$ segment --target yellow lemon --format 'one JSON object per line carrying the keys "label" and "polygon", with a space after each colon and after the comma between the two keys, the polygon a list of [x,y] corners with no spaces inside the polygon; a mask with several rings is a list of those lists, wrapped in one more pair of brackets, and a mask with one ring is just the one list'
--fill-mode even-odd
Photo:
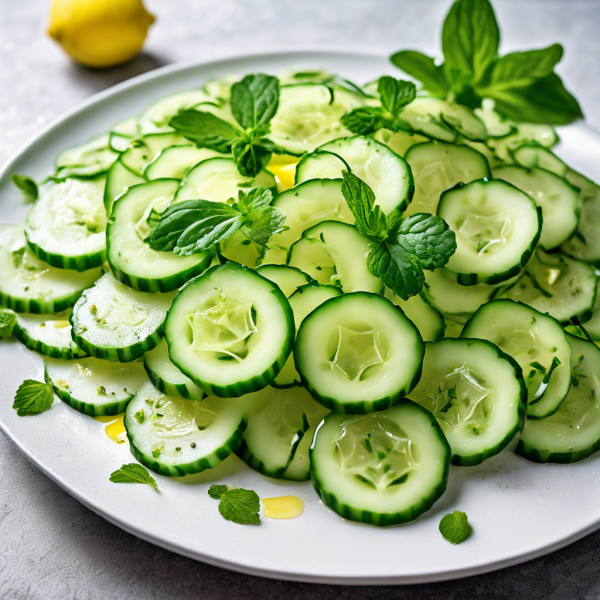
{"label": "yellow lemon", "polygon": [[70,57],[82,65],[99,68],[111,66],[122,63],[134,57],[142,47],[146,37],[148,29],[156,18],[145,9],[141,0],[54,0],[51,7],[50,18],[49,35],[60,44]]}

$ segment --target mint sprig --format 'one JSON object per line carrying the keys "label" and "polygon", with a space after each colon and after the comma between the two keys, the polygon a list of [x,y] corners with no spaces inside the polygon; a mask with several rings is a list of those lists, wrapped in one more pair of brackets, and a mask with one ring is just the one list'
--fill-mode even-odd
{"label": "mint sprig", "polygon": [[24,200],[26,204],[32,203],[37,200],[39,193],[37,184],[31,177],[15,173],[11,175],[11,180],[16,187],[22,192]]}
{"label": "mint sprig", "polygon": [[260,498],[254,491],[241,488],[235,488],[229,489],[228,485],[211,485],[208,491],[209,497],[220,500],[218,508],[219,512],[225,519],[240,524],[260,524]]}
{"label": "mint sprig", "polygon": [[432,270],[445,265],[456,249],[455,235],[442,218],[426,213],[417,213],[403,219],[396,215],[389,217],[376,205],[375,195],[369,186],[352,173],[343,170],[342,192],[355,219],[355,225],[359,232],[372,242],[368,258],[368,267],[372,274],[381,278],[385,285],[401,298],[405,300],[419,293],[424,285],[424,270]]}
{"label": "mint sprig", "polygon": [[15,396],[12,408],[16,410],[19,417],[39,414],[49,409],[54,400],[54,395],[51,387],[47,384],[35,380],[27,379],[19,386]]}
{"label": "mint sprig", "polygon": [[437,65],[432,58],[413,50],[400,51],[391,56],[391,61],[404,72],[421,82],[424,89],[437,96],[446,97],[473,108],[480,106],[483,98],[492,98],[495,102],[496,111],[513,120],[558,125],[567,124],[583,116],[577,100],[566,90],[560,78],[553,70],[562,57],[563,49],[558,43],[545,48],[499,55],[500,32],[493,8],[488,0],[457,0],[451,8],[442,27],[442,51],[445,59],[442,65]]}
{"label": "mint sprig", "polygon": [[466,540],[469,536],[472,530],[466,514],[461,511],[453,511],[453,513],[446,514],[441,520],[439,526],[439,531],[446,540],[453,544],[459,544]]}
{"label": "mint sprig", "polygon": [[192,109],[182,111],[170,120],[169,125],[179,133],[199,146],[211,149],[221,153],[231,153],[238,169],[241,174],[248,177],[254,177],[268,164],[272,153],[283,152],[272,141],[265,137],[270,132],[270,123],[279,105],[279,80],[275,77],[260,73],[248,75],[231,87],[231,111],[238,125],[231,124],[211,113]]}
{"label": "mint sprig", "polygon": [[155,479],[151,476],[146,468],[139,464],[135,463],[131,463],[129,464],[125,464],[120,468],[112,473],[109,478],[110,481],[116,483],[135,483],[148,485],[157,491],[159,490]]}

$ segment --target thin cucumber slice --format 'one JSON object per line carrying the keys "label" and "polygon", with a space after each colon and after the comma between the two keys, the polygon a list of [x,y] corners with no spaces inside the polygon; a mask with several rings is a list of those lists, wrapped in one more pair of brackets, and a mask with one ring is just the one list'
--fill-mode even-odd
{"label": "thin cucumber slice", "polygon": [[527,168],[541,168],[552,172],[561,177],[565,177],[569,171],[569,167],[549,149],[536,143],[524,143],[517,148],[511,153],[514,161],[521,166]]}
{"label": "thin cucumber slice", "polygon": [[539,420],[527,420],[517,448],[516,453],[532,461],[542,463],[573,463],[588,457],[600,449],[600,350],[595,344],[567,333],[567,338],[573,350],[572,357],[573,379],[568,395],[555,413],[547,418]]}
{"label": "thin cucumber slice", "polygon": [[539,242],[540,246],[547,250],[556,248],[573,236],[578,225],[580,214],[580,192],[564,178],[540,168],[526,168],[518,166],[506,166],[493,169],[493,177],[508,182],[526,193],[542,208],[543,222],[542,231]]}
{"label": "thin cucumber slice", "polygon": [[571,349],[564,330],[555,319],[523,304],[503,299],[490,302],[482,306],[466,324],[461,334],[461,338],[472,338],[485,339],[497,345],[501,350],[515,359],[522,369],[525,382],[528,389],[527,418],[540,419],[555,413],[567,394],[571,383],[572,368],[571,363]]}
{"label": "thin cucumber slice", "polygon": [[304,383],[315,399],[328,408],[344,413],[364,413],[387,408],[396,404],[413,389],[420,377],[424,345],[417,328],[402,312],[388,300],[375,294],[356,292],[327,300],[304,319],[298,331],[294,352],[296,367]]}
{"label": "thin cucumber slice", "polygon": [[141,463],[156,473],[167,476],[182,476],[213,468],[238,448],[247,424],[247,409],[242,402],[211,397],[199,402],[164,395],[150,383],[146,380],[126,409],[124,422],[133,456]]}
{"label": "thin cucumber slice", "polygon": [[140,176],[144,175],[145,168],[149,165],[162,150],[173,145],[188,144],[190,141],[173,132],[164,132],[145,135],[141,138],[131,143],[129,148],[125,152],[121,154],[119,159],[122,164],[134,173]]}
{"label": "thin cucumber slice", "polygon": [[55,163],[56,169],[56,179],[64,179],[70,177],[96,177],[101,174],[106,173],[112,164],[120,155],[111,149],[109,143],[109,134],[103,134],[83,144],[71,148],[62,152],[57,158]]}
{"label": "thin cucumber slice", "polygon": [[414,323],[425,342],[436,341],[444,336],[445,327],[444,318],[429,302],[424,294],[418,294],[411,297],[406,301],[401,299],[387,288],[385,290],[385,297],[401,309],[406,316]]}
{"label": "thin cucumber slice", "polygon": [[22,225],[0,225],[0,304],[19,313],[54,314],[63,311],[73,306],[84,290],[90,287],[102,274],[102,268],[91,269],[83,272],[55,268],[40,260],[27,248]]}
{"label": "thin cucumber slice", "polygon": [[300,287],[309,283],[310,277],[305,273],[297,268],[284,265],[263,265],[255,269],[259,274],[277,285],[288,299]]}
{"label": "thin cucumber slice", "polygon": [[162,150],[146,168],[144,172],[145,177],[149,180],[164,178],[173,178],[182,180],[189,169],[204,160],[217,157],[224,157],[224,155],[212,150],[205,148],[199,148],[193,145],[179,145],[168,147]]}
{"label": "thin cucumber slice", "polygon": [[288,301],[278,287],[249,268],[230,262],[222,266],[212,268],[186,285],[177,295],[168,313],[165,330],[171,360],[179,369],[207,393],[225,397],[234,397],[262,389],[271,383],[284,365],[292,349],[294,338],[293,314]]}
{"label": "thin cucumber slice", "polygon": [[485,124],[488,138],[501,139],[517,132],[517,128],[512,122],[501,115],[491,108],[487,106],[484,99],[482,108],[474,108],[474,114]]}
{"label": "thin cucumber slice", "polygon": [[305,182],[280,194],[272,204],[282,210],[286,216],[285,226],[290,229],[272,236],[267,245],[267,251],[261,260],[261,264],[273,263],[278,264],[285,263],[292,244],[301,238],[304,231],[324,221],[337,221],[354,224],[354,218],[341,191],[342,181],[338,180],[317,179]]}
{"label": "thin cucumber slice", "polygon": [[302,270],[318,282],[339,287],[346,293],[359,291],[383,293],[383,281],[371,273],[367,265],[370,243],[368,239],[361,235],[353,225],[332,221],[324,221],[304,231],[302,238],[292,245],[289,254],[288,264]]}
{"label": "thin cucumber slice", "polygon": [[260,261],[263,251],[263,247],[249,239],[242,231],[238,230],[232,235],[218,244],[218,254],[223,264],[230,260],[241,265],[254,268]]}
{"label": "thin cucumber slice", "polygon": [[520,273],[530,258],[540,238],[542,223],[541,211],[529,196],[506,182],[479,180],[443,193],[436,214],[442,218],[456,234],[457,248],[445,268],[455,274],[458,283],[469,286],[479,283],[495,284],[509,279]]}
{"label": "thin cucumber slice", "polygon": [[101,266],[105,262],[106,252],[105,234],[107,215],[103,200],[105,181],[104,177],[84,180],[70,178],[58,183],[51,182],[40,188],[40,196],[29,212],[26,220],[25,233],[30,249],[42,260],[54,267],[82,271]]}
{"label": "thin cucumber slice", "polygon": [[311,152],[320,146],[334,139],[352,135],[341,123],[341,118],[347,112],[364,104],[361,97],[355,94],[339,89],[333,89],[323,84],[304,83],[300,84],[281,86],[278,110],[271,122],[269,139],[290,154],[299,156],[307,152]]}
{"label": "thin cucumber slice", "polygon": [[413,196],[414,190],[413,176],[407,162],[386,146],[368,137],[360,136],[336,139],[319,147],[318,151],[332,153],[344,160],[336,164],[327,159],[329,167],[323,174],[319,163],[321,159],[319,154],[312,154],[303,158],[297,169],[297,182],[301,182],[319,177],[330,179],[342,178],[342,170],[349,170],[370,186],[375,195],[376,202],[385,214],[401,213],[407,208]]}
{"label": "thin cucumber slice", "polygon": [[487,137],[486,128],[483,122],[468,107],[441,99],[430,97],[418,97],[402,110],[401,119],[407,122],[414,132],[441,141],[453,143],[457,140],[459,135],[472,141],[485,141]]}
{"label": "thin cucumber slice", "polygon": [[126,364],[121,364],[105,361],[91,357],[81,359],[68,361],[52,359],[45,359],[45,378],[59,398],[81,413],[94,417],[105,415],[116,415],[123,412],[139,387],[146,381],[146,374],[140,362],[133,362]]}
{"label": "thin cucumber slice", "polygon": [[132,138],[136,138],[140,134],[137,117],[130,117],[122,120],[113,125],[110,131],[114,133]]}
{"label": "thin cucumber slice", "polygon": [[447,318],[445,322],[446,327],[445,336],[447,338],[459,338],[463,329],[464,325],[463,323],[460,323],[448,318]]}
{"label": "thin cucumber slice", "polygon": [[[303,321],[310,313],[327,300],[341,295],[342,291],[338,288],[328,285],[324,285],[317,282],[312,282],[298,288],[289,298],[290,305],[293,310],[296,332]],[[294,354],[292,353],[281,371],[277,376],[271,385],[274,387],[284,388],[302,385],[300,376],[296,369],[294,359]]]}
{"label": "thin cucumber slice", "polygon": [[415,144],[431,141],[427,137],[417,134],[413,134],[401,131],[395,132],[385,129],[381,129],[374,134],[374,139],[388,146],[393,151],[400,156],[405,158],[407,151]]}
{"label": "thin cucumber slice", "polygon": [[87,354],[79,348],[71,338],[71,325],[69,321],[69,313],[61,315],[44,315],[18,314],[13,334],[16,338],[28,348],[32,350],[53,358],[68,359],[83,358]]}
{"label": "thin cucumber slice", "polygon": [[488,341],[472,339],[447,339],[432,343],[427,343],[423,365],[423,373],[419,383],[410,395],[411,399],[431,412],[436,419],[450,445],[452,452],[452,464],[463,466],[474,466],[501,452],[523,428],[527,395],[527,391],[520,366],[508,355]]}
{"label": "thin cucumber slice", "polygon": [[250,407],[248,426],[244,433],[244,441],[236,452],[250,467],[264,475],[275,478],[281,478],[289,467],[298,450],[300,444],[311,428],[311,422],[316,426],[329,411],[316,402],[304,388],[295,388],[284,390],[268,387],[247,397]]}
{"label": "thin cucumber slice", "polygon": [[298,184],[315,179],[340,179],[343,170],[352,171],[350,165],[338,154],[318,148],[312,152],[304,155],[297,164],[295,175],[295,183]]}
{"label": "thin cucumber slice", "polygon": [[176,194],[175,201],[179,202],[194,199],[201,199],[218,202],[226,202],[231,199],[237,201],[240,191],[246,191],[253,187],[258,186],[270,189],[276,195],[276,182],[274,176],[267,171],[263,170],[254,178],[245,177],[240,174],[234,161],[230,158],[211,158],[201,162],[188,171]]}
{"label": "thin cucumber slice", "polygon": [[131,136],[122,134],[117,132],[111,131],[109,135],[109,145],[110,149],[117,153],[121,153],[127,150],[134,139],[136,139]]}
{"label": "thin cucumber slice", "polygon": [[558,141],[558,137],[554,129],[550,125],[527,123],[513,123],[516,128],[516,132],[500,139],[488,139],[487,144],[494,152],[498,158],[506,163],[512,163],[512,151],[525,143],[536,143],[544,147],[549,148],[555,145]]}
{"label": "thin cucumber slice", "polygon": [[201,401],[204,397],[204,392],[198,387],[173,364],[169,357],[168,347],[164,338],[157,347],[145,354],[144,359],[144,366],[153,385],[160,391],[169,396],[173,396],[196,401]]}
{"label": "thin cucumber slice", "polygon": [[162,339],[166,314],[175,296],[174,292],[166,294],[150,294],[134,290],[121,283],[110,273],[106,273],[93,287],[85,291],[74,307],[71,319],[73,340],[89,355],[106,360],[121,362],[131,362],[158,345]]}
{"label": "thin cucumber slice", "polygon": [[393,408],[367,415],[351,416],[335,413],[328,415],[318,429],[310,450],[311,472],[314,487],[323,502],[344,518],[379,526],[392,525],[413,520],[431,508],[446,490],[450,458],[450,448],[440,428],[431,413],[411,401],[406,400]]}
{"label": "thin cucumber slice", "polygon": [[115,202],[107,229],[108,261],[115,277],[133,289],[146,292],[169,292],[177,289],[193,277],[203,272],[211,261],[211,253],[207,251],[183,257],[171,251],[155,251],[144,241],[150,234],[157,219],[171,202],[179,184],[177,179],[158,179],[148,183],[134,186]]}
{"label": "thin cucumber slice", "polygon": [[596,290],[596,295],[592,311],[592,317],[585,321],[585,329],[594,341],[600,341],[600,281],[599,279]]}
{"label": "thin cucumber slice", "polygon": [[496,298],[507,298],[527,304],[543,313],[547,313],[562,323],[577,322],[586,322],[592,317],[598,279],[592,266],[557,253],[547,254],[539,249],[527,266],[524,274],[518,281],[499,293]]}
{"label": "thin cucumber slice", "polygon": [[146,182],[143,176],[135,173],[128,168],[119,160],[116,160],[109,170],[107,175],[104,192],[104,203],[107,215],[110,215],[114,201],[128,190],[129,187]]}
{"label": "thin cucumber slice", "polygon": [[422,212],[435,214],[442,193],[454,187],[460,183],[467,184],[477,179],[490,178],[491,174],[488,162],[483,155],[467,146],[460,146],[438,142],[427,142],[411,146],[406,155],[406,161],[410,166],[415,182],[415,192],[411,203],[406,210],[405,215]]}

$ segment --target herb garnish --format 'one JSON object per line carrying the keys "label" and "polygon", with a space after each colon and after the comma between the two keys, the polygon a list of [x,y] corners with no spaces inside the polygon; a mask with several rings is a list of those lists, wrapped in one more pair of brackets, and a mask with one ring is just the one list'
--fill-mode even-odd
{"label": "herb garnish", "polygon": [[466,540],[469,536],[472,530],[465,513],[461,511],[453,511],[453,513],[446,514],[441,520],[439,526],[439,531],[446,540],[453,544],[458,544]]}
{"label": "herb garnish", "polygon": [[0,338],[8,337],[12,335],[14,327],[16,323],[17,318],[15,312],[10,309],[0,308]]}
{"label": "herb garnish", "polygon": [[260,524],[260,498],[254,491],[241,488],[230,488],[226,485],[211,485],[208,492],[211,498],[220,500],[218,508],[220,513],[225,519],[240,524]]}
{"label": "herb garnish", "polygon": [[35,380],[27,379],[18,387],[12,408],[16,410],[18,416],[26,416],[39,414],[47,410],[52,404],[54,400],[54,395],[50,385]]}
{"label": "herb garnish", "polygon": [[23,194],[23,197],[26,204],[32,203],[36,201],[38,197],[38,187],[35,181],[29,176],[18,174],[14,174],[10,177],[13,183]]}
{"label": "herb garnish", "polygon": [[132,483],[147,484],[158,492],[158,487],[155,479],[151,476],[146,468],[139,464],[135,463],[128,464],[125,464],[119,469],[113,472],[110,476],[110,481],[116,483]]}

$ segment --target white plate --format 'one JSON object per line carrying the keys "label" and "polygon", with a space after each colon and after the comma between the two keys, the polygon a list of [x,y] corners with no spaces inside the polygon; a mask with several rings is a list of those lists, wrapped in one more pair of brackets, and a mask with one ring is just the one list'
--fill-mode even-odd
{"label": "white plate", "polygon": [[[568,466],[533,464],[507,452],[474,468],[451,468],[449,489],[432,510],[408,525],[380,529],[344,521],[320,503],[310,484],[270,480],[252,471],[233,455],[214,470],[180,480],[156,476],[161,493],[141,485],[116,485],[109,482],[110,473],[132,458],[126,445],[115,445],[104,435],[103,425],[83,416],[57,400],[50,410],[36,417],[18,418],[11,405],[15,390],[25,378],[40,377],[41,360],[15,342],[1,341],[0,346],[0,427],[33,464],[74,497],[104,518],[136,536],[189,557],[242,572],[274,578],[344,584],[416,583],[463,577],[522,562],[561,547],[600,527],[600,460],[594,459]],[[377,56],[316,52],[253,56],[210,63],[167,67],[136,78],[95,96],[40,134],[6,168],[0,179],[0,222],[21,221],[27,211],[9,180],[13,171],[40,178],[46,175],[57,152],[108,129],[116,121],[138,113],[151,101],[174,91],[195,87],[207,79],[233,73],[264,71],[275,73],[286,67],[322,67],[362,82],[395,71],[386,59]],[[256,490],[261,497],[296,494],[306,503],[302,517],[285,522],[263,518],[261,526],[241,526],[223,520],[217,512],[217,502],[206,495],[209,482],[231,483]],[[582,124],[561,129],[558,155],[590,177],[600,177],[600,137]],[[465,510],[474,529],[471,539],[459,546],[448,544],[438,532],[439,518],[453,509]]]}

